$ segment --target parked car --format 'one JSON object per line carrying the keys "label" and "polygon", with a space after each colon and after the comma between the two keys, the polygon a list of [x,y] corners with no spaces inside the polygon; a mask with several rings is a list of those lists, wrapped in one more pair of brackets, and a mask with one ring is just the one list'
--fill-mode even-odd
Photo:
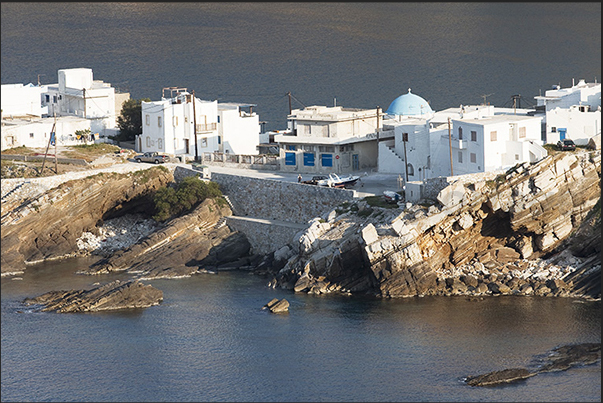
{"label": "parked car", "polygon": [[135,161],[140,162],[138,163],[143,162],[154,163],[156,164],[169,162],[170,160],[169,156],[165,155],[159,154],[156,152],[145,152],[145,153],[137,155],[134,157]]}
{"label": "parked car", "polygon": [[575,150],[576,146],[572,139],[565,139],[557,142],[557,148],[562,151],[568,151]]}

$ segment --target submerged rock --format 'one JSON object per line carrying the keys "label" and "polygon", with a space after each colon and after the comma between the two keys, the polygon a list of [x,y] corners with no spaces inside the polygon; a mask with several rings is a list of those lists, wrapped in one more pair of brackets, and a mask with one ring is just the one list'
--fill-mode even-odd
{"label": "submerged rock", "polygon": [[566,345],[555,348],[548,353],[545,361],[535,370],[530,370],[526,368],[514,368],[490,372],[486,374],[466,377],[465,382],[471,386],[495,386],[509,383],[529,378],[543,372],[564,371],[569,369],[574,366],[593,364],[600,360],[601,354],[601,347],[600,343],[584,343],[573,345]]}
{"label": "submerged rock", "polygon": [[515,368],[513,369],[507,369],[499,371],[494,371],[483,375],[467,377],[466,383],[471,386],[490,386],[513,382],[529,378],[536,375],[538,373],[531,372],[524,368]]}
{"label": "submerged rock", "polygon": [[125,282],[115,281],[86,290],[52,291],[33,298],[27,298],[22,302],[27,305],[42,305],[41,312],[57,312],[61,313],[74,312],[93,312],[124,309],[145,308],[156,305],[163,301],[163,292],[150,285],[145,285],[135,280]]}

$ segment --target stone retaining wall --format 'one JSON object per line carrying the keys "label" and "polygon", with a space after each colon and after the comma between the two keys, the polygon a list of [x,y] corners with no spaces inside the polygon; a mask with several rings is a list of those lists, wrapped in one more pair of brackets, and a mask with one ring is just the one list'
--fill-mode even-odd
{"label": "stone retaining wall", "polygon": [[[339,189],[268,179],[255,178],[212,172],[211,180],[219,184],[221,191],[231,199],[236,210],[236,215],[305,224],[310,220],[330,211],[343,202],[352,202],[354,195],[354,191],[345,189]],[[197,175],[200,172],[178,166],[174,173],[175,180],[180,181],[184,176]]]}
{"label": "stone retaining wall", "polygon": [[252,253],[267,254],[278,250],[284,246],[292,243],[296,235],[301,229],[289,226],[270,223],[266,223],[237,219],[237,217],[228,217],[226,223],[231,230],[240,232],[245,234],[252,247]]}

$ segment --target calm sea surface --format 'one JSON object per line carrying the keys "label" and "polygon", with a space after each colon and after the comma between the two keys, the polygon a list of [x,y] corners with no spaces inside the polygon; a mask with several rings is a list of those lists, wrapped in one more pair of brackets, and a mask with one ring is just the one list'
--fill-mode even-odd
{"label": "calm sea surface", "polygon": [[[398,300],[378,300],[336,296],[308,296],[266,287],[267,280],[247,273],[233,272],[150,282],[165,293],[162,305],[134,312],[91,314],[31,313],[20,301],[52,290],[85,288],[120,276],[87,277],[73,274],[87,261],[78,259],[30,267],[19,281],[2,277],[1,325],[1,401],[601,401],[601,364],[586,366],[564,372],[541,374],[514,385],[496,388],[472,388],[461,382],[463,377],[511,367],[535,366],[537,357],[560,344],[601,342],[601,303],[581,303],[570,299],[501,297],[472,302],[464,298],[417,298]],[[95,77],[131,93],[132,98],[160,99],[162,87],[177,86],[192,89],[203,99],[254,103],[267,129],[284,129],[288,107],[287,91],[294,95],[293,107],[334,104],[349,107],[385,107],[408,89],[430,101],[434,109],[486,101],[498,106],[509,105],[512,94],[521,94],[527,106],[537,94],[554,84],[571,85],[571,79],[601,80],[601,3],[5,3],[1,3],[1,83],[57,82],[58,68],[92,67]],[[273,315],[260,309],[273,298],[286,298],[291,303],[289,314]]]}

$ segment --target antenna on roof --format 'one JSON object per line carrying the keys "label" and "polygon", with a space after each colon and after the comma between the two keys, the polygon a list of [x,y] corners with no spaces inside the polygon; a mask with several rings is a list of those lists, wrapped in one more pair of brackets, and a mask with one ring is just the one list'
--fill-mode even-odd
{"label": "antenna on roof", "polygon": [[482,95],[480,96],[484,98],[484,100],[483,105],[487,105],[486,100],[486,98],[492,95],[494,95],[494,93],[491,93],[486,95]]}

